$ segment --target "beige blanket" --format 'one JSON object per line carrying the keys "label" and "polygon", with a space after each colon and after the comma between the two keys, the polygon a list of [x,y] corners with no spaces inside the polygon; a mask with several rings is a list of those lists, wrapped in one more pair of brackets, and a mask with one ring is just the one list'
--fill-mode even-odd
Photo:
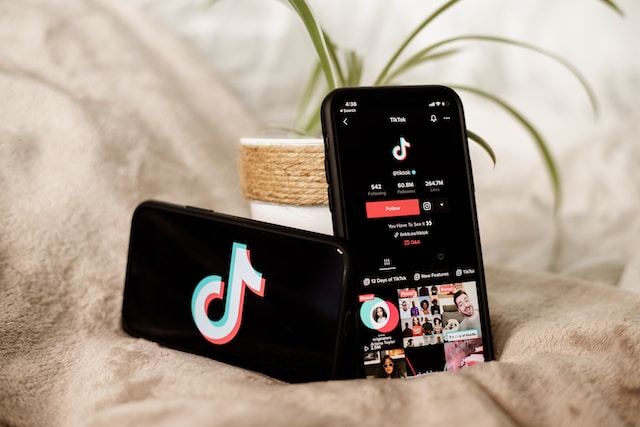
{"label": "beige blanket", "polygon": [[568,278],[488,267],[487,279],[497,361],[459,371],[402,381],[360,380],[290,385],[202,357],[171,350],[127,335],[120,329],[120,311],[131,213],[138,202],[150,198],[205,207],[246,216],[248,207],[240,194],[236,161],[238,136],[252,132],[255,125],[234,99],[186,49],[119,2],[68,0],[0,1],[0,426],[317,425],[555,425],[640,425],[640,296]]}

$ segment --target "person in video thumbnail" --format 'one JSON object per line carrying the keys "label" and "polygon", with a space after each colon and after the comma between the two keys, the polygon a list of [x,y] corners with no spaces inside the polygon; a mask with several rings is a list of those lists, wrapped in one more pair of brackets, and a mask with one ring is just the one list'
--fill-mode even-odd
{"label": "person in video thumbnail", "polygon": [[431,323],[432,322],[429,322],[428,318],[425,317],[424,319],[424,323],[422,325],[422,330],[424,335],[432,335],[433,333],[433,327]]}
{"label": "person in video thumbnail", "polygon": [[433,328],[434,334],[441,334],[443,329],[442,322],[440,318],[439,317],[435,317],[433,320]]}
{"label": "person in video thumbnail", "polygon": [[406,301],[402,301],[401,303],[400,310],[400,317],[404,317],[403,318],[412,316],[411,315],[411,313],[408,307],[408,305]]}
{"label": "person in video thumbnail", "polygon": [[402,374],[399,371],[393,359],[389,355],[385,355],[378,369],[376,376],[378,378],[384,378],[388,379],[397,378],[403,378]]}
{"label": "person in video thumbnail", "polygon": [[419,309],[416,305],[415,301],[411,301],[412,308],[411,306],[410,312],[412,317],[416,317],[419,316]]}
{"label": "person in video thumbnail", "polygon": [[405,326],[402,331],[403,338],[404,337],[409,337],[413,336],[413,333],[411,328],[410,327],[408,322],[405,322]]}
{"label": "person in video thumbnail", "polygon": [[422,334],[422,326],[420,323],[420,319],[417,317],[413,317],[412,320],[412,335],[415,336],[421,336]]}
{"label": "person in video thumbnail", "polygon": [[425,315],[425,316],[430,314],[429,307],[429,303],[428,299],[423,299],[420,303],[422,311],[422,314]]}
{"label": "person in video thumbnail", "polygon": [[382,322],[387,318],[387,314],[383,307],[379,306],[374,309],[373,316],[373,320],[378,323]]}
{"label": "person in video thumbnail", "polygon": [[437,298],[433,298],[431,301],[431,313],[432,315],[441,314],[440,311],[440,307],[438,303],[438,299]]}
{"label": "person in video thumbnail", "polygon": [[474,309],[473,305],[466,292],[461,289],[454,294],[453,300],[459,312],[465,316],[463,320],[460,323],[459,330],[477,329],[479,336],[481,333],[480,317],[478,312]]}

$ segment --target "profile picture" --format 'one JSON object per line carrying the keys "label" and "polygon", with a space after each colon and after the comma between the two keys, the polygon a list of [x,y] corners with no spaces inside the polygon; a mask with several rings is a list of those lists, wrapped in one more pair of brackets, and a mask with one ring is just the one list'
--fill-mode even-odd
{"label": "profile picture", "polygon": [[376,305],[373,309],[371,314],[372,320],[376,323],[385,323],[388,317],[388,313],[383,305]]}

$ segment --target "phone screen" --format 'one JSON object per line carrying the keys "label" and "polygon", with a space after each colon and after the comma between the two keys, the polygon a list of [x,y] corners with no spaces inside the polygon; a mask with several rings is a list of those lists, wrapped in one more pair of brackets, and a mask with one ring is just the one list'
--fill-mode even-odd
{"label": "phone screen", "polygon": [[346,255],[338,244],[310,233],[305,233],[248,220],[155,202],[147,202],[139,206],[133,217],[122,315],[123,326],[129,334],[153,340],[167,346],[195,353],[260,372],[290,382],[301,382],[330,379],[340,375],[339,361],[342,330],[342,296],[347,266]]}
{"label": "phone screen", "polygon": [[323,122],[327,144],[327,165],[331,204],[335,232],[349,241],[352,252],[357,292],[358,343],[362,373],[367,377],[408,377],[469,366],[492,358],[488,312],[471,174],[462,107],[457,95],[447,87],[350,88],[340,89],[329,95],[323,107]]}

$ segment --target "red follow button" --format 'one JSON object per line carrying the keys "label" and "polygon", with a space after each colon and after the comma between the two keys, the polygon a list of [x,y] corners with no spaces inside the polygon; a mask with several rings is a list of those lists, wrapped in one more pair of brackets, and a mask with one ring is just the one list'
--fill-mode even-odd
{"label": "red follow button", "polygon": [[418,199],[406,199],[404,200],[393,200],[370,202],[366,202],[366,212],[367,218],[374,218],[391,217],[415,215],[420,215],[420,207]]}

